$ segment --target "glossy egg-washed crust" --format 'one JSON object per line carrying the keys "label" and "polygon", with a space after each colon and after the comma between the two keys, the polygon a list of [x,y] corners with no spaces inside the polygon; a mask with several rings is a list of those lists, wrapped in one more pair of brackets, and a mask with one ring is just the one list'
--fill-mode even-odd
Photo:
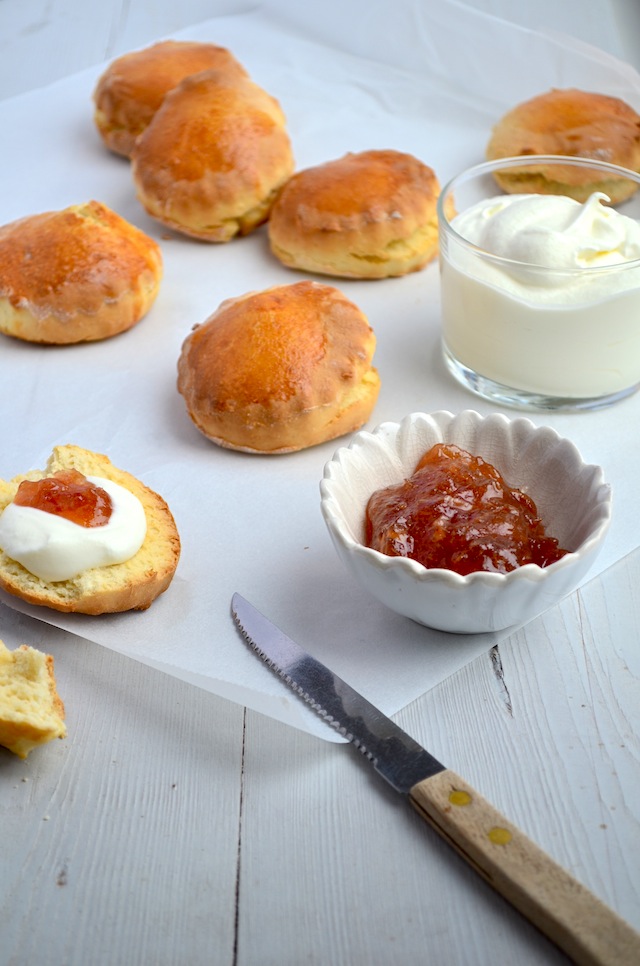
{"label": "glossy egg-washed crust", "polygon": [[203,434],[221,446],[253,453],[283,453],[299,450],[356,430],[367,420],[375,404],[381,383],[372,362],[376,338],[363,313],[334,287],[306,281],[252,293],[224,302],[206,322],[196,327],[184,342],[178,365],[178,391],[183,395],[190,417]]}
{"label": "glossy egg-washed crust", "polygon": [[[486,151],[487,159],[493,160],[512,156],[545,155],[562,155],[612,163],[636,172],[640,172],[640,117],[633,108],[619,98],[575,89],[553,89],[518,105],[504,115],[494,127]],[[496,182],[507,192],[565,194],[583,202],[593,191],[604,191],[614,203],[618,203],[633,195],[639,184],[624,178],[607,177],[586,167],[532,165],[524,169],[506,169],[495,174]]]}
{"label": "glossy egg-washed crust", "polygon": [[247,234],[267,219],[277,192],[293,171],[294,161],[284,115],[278,102],[250,79],[241,77],[229,78],[224,72],[209,70],[187,78],[168,94],[146,130],[138,139],[132,157],[132,172],[139,200],[150,215],[175,231],[210,242],[225,242],[237,235]]}
{"label": "glossy egg-washed crust", "polygon": [[137,137],[143,132],[160,106],[165,96],[187,76],[209,69],[221,70],[230,76],[247,76],[246,70],[227,49],[208,43],[168,40],[124,55],[113,61],[99,78],[93,94],[95,124],[106,146],[113,152],[130,158]]}
{"label": "glossy egg-washed crust", "polygon": [[135,555],[123,563],[90,569],[69,580],[45,583],[0,550],[0,588],[31,604],[49,607],[58,611],[97,614],[146,609],[169,585],[174,575],[180,555],[180,540],[174,519],[164,499],[130,474],[114,466],[107,456],[89,451],[72,444],[55,447],[44,471],[36,470],[0,483],[0,514],[13,499],[22,479],[39,480],[60,470],[74,469],[87,476],[103,477],[121,485],[134,494],[141,502],[146,516],[147,530],[143,544]]}
{"label": "glossy egg-washed crust", "polygon": [[365,279],[399,276],[421,269],[438,254],[438,231],[436,205],[440,187],[433,170],[411,155],[393,150],[371,150],[358,153],[350,153],[343,157],[296,173],[282,188],[272,210],[268,228],[271,251],[284,265],[296,269],[327,275]]}
{"label": "glossy egg-washed crust", "polygon": [[131,328],[147,313],[156,298],[163,272],[160,248],[154,240],[101,203],[91,201],[58,211],[32,215],[0,227],[0,332],[26,341],[49,344],[67,344],[105,339]]}

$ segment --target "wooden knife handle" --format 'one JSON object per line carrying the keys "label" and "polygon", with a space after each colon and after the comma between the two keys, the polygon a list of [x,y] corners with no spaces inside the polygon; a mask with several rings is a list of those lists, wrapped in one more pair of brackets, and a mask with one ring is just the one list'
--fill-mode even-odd
{"label": "wooden knife handle", "polygon": [[586,966],[638,966],[640,962],[640,935],[559,865],[462,779],[450,770],[445,770],[413,786],[409,796],[413,806],[486,880],[576,963]]}

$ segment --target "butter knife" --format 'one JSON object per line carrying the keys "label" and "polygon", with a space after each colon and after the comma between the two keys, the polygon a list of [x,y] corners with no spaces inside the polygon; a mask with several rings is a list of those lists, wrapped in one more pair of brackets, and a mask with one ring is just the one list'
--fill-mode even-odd
{"label": "butter knife", "polygon": [[328,668],[307,653],[238,593],[233,594],[231,612],[242,634],[258,655],[327,722],[368,758],[377,772],[397,791],[406,796],[419,814],[498,892],[580,966],[636,966],[640,961],[640,934],[560,866],[459,776],[442,764],[385,715]]}

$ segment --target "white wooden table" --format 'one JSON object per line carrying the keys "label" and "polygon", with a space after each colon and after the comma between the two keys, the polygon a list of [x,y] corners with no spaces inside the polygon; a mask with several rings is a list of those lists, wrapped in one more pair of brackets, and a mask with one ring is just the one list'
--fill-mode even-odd
{"label": "white wooden table", "polygon": [[[411,962],[445,966],[561,964],[565,958],[499,898],[384,785],[351,747],[324,742],[79,639],[70,643],[65,633],[2,608],[0,637],[13,643],[21,639],[54,653],[69,720],[69,737],[23,762],[0,749],[0,966],[303,966],[391,966]],[[552,610],[397,714],[397,722],[478,789],[601,898],[640,930],[640,551],[636,551]],[[86,4],[78,0],[0,0],[0,97],[12,96],[234,7],[233,0]],[[635,3],[570,3],[537,3],[534,26],[547,23],[640,62]],[[475,0],[473,4],[531,22],[531,6]],[[21,149],[3,130],[2,151]]]}

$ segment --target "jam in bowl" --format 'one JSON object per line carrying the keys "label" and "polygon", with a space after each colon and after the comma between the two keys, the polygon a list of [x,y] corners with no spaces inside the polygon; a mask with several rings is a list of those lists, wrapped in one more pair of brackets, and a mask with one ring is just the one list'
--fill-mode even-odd
{"label": "jam in bowl", "polygon": [[[508,418],[498,413],[483,417],[472,409],[456,414],[442,411],[431,414],[413,413],[398,423],[383,423],[372,432],[360,431],[326,463],[321,484],[321,511],[338,556],[357,582],[387,607],[426,626],[456,633],[480,633],[520,626],[563,598],[579,585],[595,561],[604,540],[611,519],[611,491],[599,466],[585,463],[574,444],[549,427],[538,427],[525,417]],[[518,562],[510,569],[493,566],[461,573],[447,566],[427,566],[407,555],[386,553],[367,545],[367,510],[372,494],[410,479],[424,455],[440,443],[459,448],[474,459],[490,465],[526,507],[534,527],[540,522],[539,536],[551,539],[557,553],[538,562]]]}

